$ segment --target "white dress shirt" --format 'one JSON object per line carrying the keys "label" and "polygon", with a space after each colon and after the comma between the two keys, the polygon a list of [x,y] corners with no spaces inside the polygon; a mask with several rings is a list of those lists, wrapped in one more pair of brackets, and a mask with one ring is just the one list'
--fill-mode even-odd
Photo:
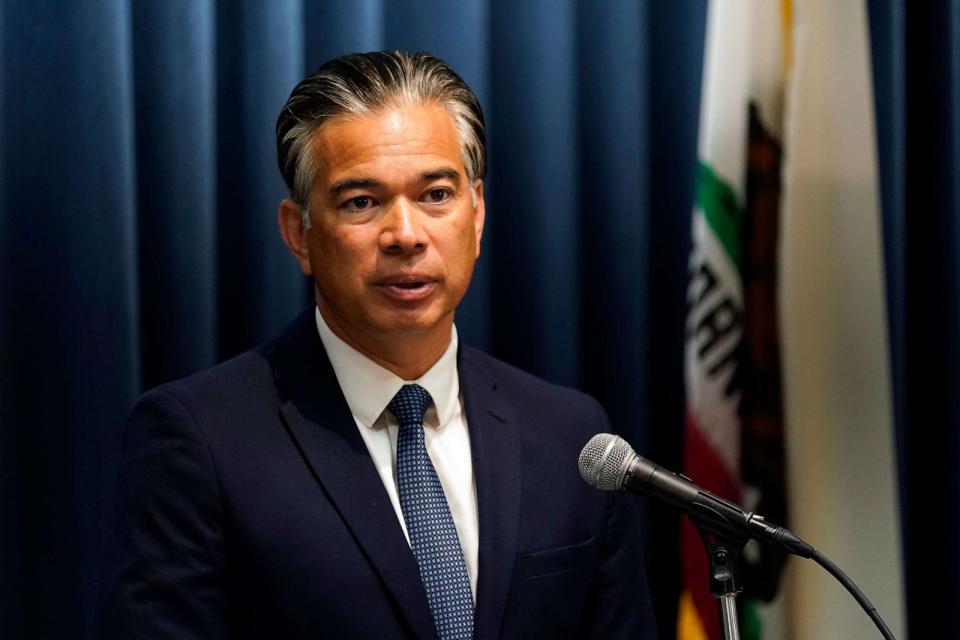
{"label": "white dress shirt", "polygon": [[424,416],[425,444],[446,496],[464,555],[474,602],[476,598],[478,562],[478,515],[469,436],[460,392],[457,365],[458,336],[455,326],[452,330],[450,343],[442,356],[425,374],[416,380],[406,381],[353,348],[333,333],[317,308],[316,321],[319,334],[351,412],[393,506],[408,543],[409,539],[400,504],[397,485],[397,446],[398,422],[385,408],[404,384],[416,383],[428,391],[434,402]]}

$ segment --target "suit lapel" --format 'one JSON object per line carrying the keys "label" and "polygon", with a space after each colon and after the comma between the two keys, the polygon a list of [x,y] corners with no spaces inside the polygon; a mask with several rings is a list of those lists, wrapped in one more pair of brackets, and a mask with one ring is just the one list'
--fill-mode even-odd
{"label": "suit lapel", "polygon": [[517,554],[520,508],[521,474],[521,443],[512,409],[499,392],[497,382],[469,348],[461,348],[459,356],[459,374],[469,429],[477,494],[479,526],[479,560],[475,638],[492,638],[499,637]]}
{"label": "suit lapel", "polygon": [[418,638],[437,638],[416,561],[406,541],[392,505],[361,437],[318,335],[312,310],[297,319],[286,334],[277,340],[267,354],[285,400],[281,406],[282,417],[308,465],[367,557],[384,582]]}

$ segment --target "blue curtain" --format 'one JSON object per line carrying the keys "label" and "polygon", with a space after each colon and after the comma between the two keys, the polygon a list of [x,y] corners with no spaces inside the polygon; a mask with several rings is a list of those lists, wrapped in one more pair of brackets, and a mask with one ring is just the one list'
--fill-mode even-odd
{"label": "blue curtain", "polygon": [[960,626],[960,546],[960,512],[957,508],[960,482],[957,466],[960,459],[960,364],[960,0],[912,2],[905,0],[872,0],[869,4],[876,98],[886,274],[905,567],[908,627],[910,637],[919,638],[949,635]]}
{"label": "blue curtain", "polygon": [[[71,638],[87,636],[125,415],[142,390],[214,363],[271,337],[311,301],[310,288],[277,237],[276,204],[285,194],[275,161],[273,125],[277,112],[294,84],[322,61],[344,52],[385,48],[434,51],[458,69],[482,99],[489,122],[488,230],[475,281],[456,318],[465,340],[551,380],[584,388],[606,404],[615,426],[653,459],[678,469],[683,410],[682,367],[683,313],[706,1],[464,0],[455,3],[421,0],[278,0],[133,2],[129,0],[5,0],[0,5],[0,486],[0,637]],[[676,514],[648,507],[650,567],[663,638],[671,637],[676,601]]]}

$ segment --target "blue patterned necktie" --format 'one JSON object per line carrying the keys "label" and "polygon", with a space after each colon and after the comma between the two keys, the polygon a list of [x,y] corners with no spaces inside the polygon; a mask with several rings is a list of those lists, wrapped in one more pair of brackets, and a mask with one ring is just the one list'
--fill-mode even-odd
{"label": "blue patterned necktie", "polygon": [[436,629],[441,640],[470,640],[473,635],[474,607],[466,565],[451,513],[438,477],[425,447],[423,417],[432,400],[428,392],[418,385],[410,384],[402,387],[387,407],[399,423],[397,455],[398,490],[401,508],[414,555],[417,561]]}

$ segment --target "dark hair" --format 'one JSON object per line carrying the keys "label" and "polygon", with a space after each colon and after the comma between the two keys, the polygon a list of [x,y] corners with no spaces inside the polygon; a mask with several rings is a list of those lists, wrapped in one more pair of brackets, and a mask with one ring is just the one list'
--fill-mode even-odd
{"label": "dark hair", "polygon": [[476,95],[447,63],[427,52],[410,53],[395,51],[385,52],[353,53],[329,61],[295,87],[280,113],[276,125],[278,164],[292,199],[304,209],[304,222],[308,226],[306,211],[310,192],[316,172],[315,162],[308,152],[310,139],[327,118],[346,115],[365,115],[383,108],[406,102],[434,102],[446,108],[456,123],[467,177],[472,181],[486,174],[486,146],[483,114]]}

